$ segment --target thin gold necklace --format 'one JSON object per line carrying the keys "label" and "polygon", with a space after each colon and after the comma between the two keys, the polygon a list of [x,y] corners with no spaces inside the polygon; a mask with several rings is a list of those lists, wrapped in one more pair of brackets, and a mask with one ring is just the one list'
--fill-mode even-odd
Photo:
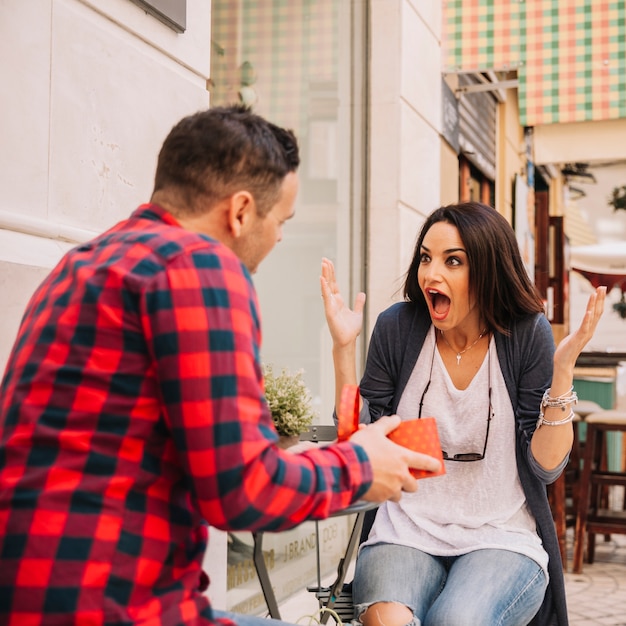
{"label": "thin gold necklace", "polygon": [[[457,366],[459,365],[463,354],[475,346],[482,338],[488,332],[486,327],[480,334],[479,336],[471,345],[460,351],[457,351],[456,354]],[[444,341],[453,352],[455,351],[454,349],[450,344],[445,337],[444,333],[441,329],[440,333]]]}

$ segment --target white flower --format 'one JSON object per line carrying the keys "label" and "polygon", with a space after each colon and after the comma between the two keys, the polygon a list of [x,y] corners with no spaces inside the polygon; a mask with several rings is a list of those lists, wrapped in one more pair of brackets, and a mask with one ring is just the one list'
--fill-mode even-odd
{"label": "white flower", "polygon": [[276,429],[279,435],[289,436],[298,435],[308,430],[312,423],[314,416],[311,406],[311,395],[303,379],[303,370],[298,370],[294,375],[284,367],[279,375],[275,374],[271,365],[264,365],[265,395]]}

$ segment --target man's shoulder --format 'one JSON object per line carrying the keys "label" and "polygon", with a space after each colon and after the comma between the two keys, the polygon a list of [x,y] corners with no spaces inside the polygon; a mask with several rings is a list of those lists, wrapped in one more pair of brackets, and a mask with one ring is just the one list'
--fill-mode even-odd
{"label": "man's shoulder", "polygon": [[148,274],[156,272],[177,262],[188,263],[206,269],[227,267],[236,271],[244,271],[240,261],[233,251],[221,242],[206,235],[183,228],[176,221],[168,212],[153,204],[145,204],[135,210],[131,216],[108,231],[92,242],[96,247],[118,247],[131,262],[133,258],[137,261],[131,272],[135,274]]}

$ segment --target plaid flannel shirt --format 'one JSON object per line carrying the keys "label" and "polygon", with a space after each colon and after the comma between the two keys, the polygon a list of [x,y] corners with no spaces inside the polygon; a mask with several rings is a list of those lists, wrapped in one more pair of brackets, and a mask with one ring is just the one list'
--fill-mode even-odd
{"label": "plaid flannel shirt", "polygon": [[278,530],[292,527],[309,518],[322,518],[358,499],[371,484],[371,468],[362,448],[348,443],[295,455],[276,448],[276,433],[264,399],[260,359],[260,322],[256,295],[249,275],[232,251],[210,238],[182,229],[171,215],[154,205],[145,205],[103,235],[69,252],[33,295],[23,319],[0,389],[0,623],[12,626],[59,624],[141,624],[145,626],[216,623],[202,585],[201,564],[207,541],[207,523],[223,529]]}

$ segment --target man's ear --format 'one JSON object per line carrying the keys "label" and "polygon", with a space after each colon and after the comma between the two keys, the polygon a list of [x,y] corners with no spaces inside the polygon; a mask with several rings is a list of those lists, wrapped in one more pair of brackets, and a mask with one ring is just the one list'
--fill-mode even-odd
{"label": "man's ear", "polygon": [[247,191],[240,191],[233,194],[230,198],[229,209],[228,214],[229,226],[231,233],[234,237],[238,237],[246,227],[249,221],[253,218],[256,213],[256,205],[253,197],[251,193]]}

